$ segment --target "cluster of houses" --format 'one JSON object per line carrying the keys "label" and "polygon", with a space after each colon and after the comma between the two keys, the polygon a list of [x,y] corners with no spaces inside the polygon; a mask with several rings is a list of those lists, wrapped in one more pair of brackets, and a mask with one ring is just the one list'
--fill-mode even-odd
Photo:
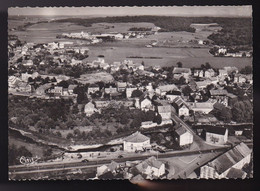
{"label": "cluster of houses", "polygon": [[131,162],[119,163],[113,161],[109,164],[107,165],[103,165],[97,168],[96,178],[101,179],[129,179],[134,180],[155,179],[162,178],[166,177],[166,170],[165,163],[157,159],[153,156],[152,156],[140,162],[140,161]]}
{"label": "cluster of houses", "polygon": [[87,40],[90,42],[86,44],[94,44],[102,42],[104,40],[108,40],[108,39],[112,40],[112,39],[116,40],[120,40],[132,38],[136,38],[138,39],[143,38],[147,35],[153,34],[157,34],[159,29],[155,27],[150,31],[149,32],[143,31],[145,32],[139,31],[131,31],[124,33],[112,32],[108,33],[96,34],[92,34],[88,32],[84,32],[82,31],[79,33],[61,33],[63,34],[56,36],[59,38],[64,38],[81,39]]}
{"label": "cluster of houses", "polygon": [[230,52],[229,49],[229,48],[222,46],[215,46],[214,49],[216,50],[214,54],[214,56],[218,56],[233,57],[252,57],[252,51],[240,51],[232,52],[234,51]]}

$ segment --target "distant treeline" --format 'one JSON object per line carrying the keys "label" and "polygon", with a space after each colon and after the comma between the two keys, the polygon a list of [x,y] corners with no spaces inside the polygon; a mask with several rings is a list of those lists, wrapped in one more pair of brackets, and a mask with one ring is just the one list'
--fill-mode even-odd
{"label": "distant treeline", "polygon": [[216,33],[209,36],[209,39],[213,40],[215,44],[220,45],[227,45],[225,46],[234,45],[252,45],[252,22],[251,18],[235,18],[213,17],[177,17],[155,16],[125,16],[123,17],[115,17],[93,18],[86,19],[80,18],[71,18],[56,20],[52,22],[70,22],[88,27],[95,23],[100,23],[104,22],[111,23],[115,23],[124,22],[122,23],[131,22],[129,23],[138,22],[149,22],[161,28],[160,32],[180,31],[195,32],[195,28],[189,26],[193,23],[203,23],[201,24],[210,23],[218,23],[223,29]]}

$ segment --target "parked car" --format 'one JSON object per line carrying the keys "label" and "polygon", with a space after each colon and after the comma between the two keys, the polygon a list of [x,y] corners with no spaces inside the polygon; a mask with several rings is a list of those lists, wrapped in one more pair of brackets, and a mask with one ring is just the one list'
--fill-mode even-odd
{"label": "parked car", "polygon": [[89,162],[89,160],[85,159],[80,162]]}
{"label": "parked car", "polygon": [[119,155],[118,158],[123,158],[123,156],[121,155]]}

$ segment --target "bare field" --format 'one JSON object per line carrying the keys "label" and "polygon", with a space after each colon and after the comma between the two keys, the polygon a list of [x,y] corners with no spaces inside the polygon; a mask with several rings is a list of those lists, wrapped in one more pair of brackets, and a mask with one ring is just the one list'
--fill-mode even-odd
{"label": "bare field", "polygon": [[[241,68],[247,65],[252,65],[252,58],[242,58],[220,57],[214,57],[208,53],[208,49],[204,48],[155,48],[137,47],[139,48],[128,46],[130,47],[106,47],[91,47],[88,60],[92,61],[96,59],[98,55],[104,55],[106,62],[111,63],[115,61],[122,61],[126,59],[130,59],[140,63],[144,61],[145,66],[153,66],[157,65],[164,66],[175,66],[177,62],[182,62],[184,67],[199,67],[207,62],[209,62],[213,67],[217,68],[221,68],[225,66],[236,66],[237,68]],[[143,57],[162,57],[162,59],[155,59],[133,58],[126,58],[129,57],[136,57],[134,56]]]}
{"label": "bare field", "polygon": [[90,84],[91,84],[101,81],[105,82],[114,81],[114,79],[112,75],[106,72],[100,72],[96,73],[86,74],[81,75],[79,79],[75,79],[79,82],[85,84],[89,83]]}

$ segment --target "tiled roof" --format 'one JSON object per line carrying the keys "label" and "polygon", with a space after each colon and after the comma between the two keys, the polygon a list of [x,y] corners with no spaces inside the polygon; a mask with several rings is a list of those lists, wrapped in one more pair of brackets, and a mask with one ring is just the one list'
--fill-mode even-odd
{"label": "tiled roof", "polygon": [[197,108],[213,108],[213,104],[209,102],[196,102],[195,104],[194,102],[194,107]]}
{"label": "tiled roof", "polygon": [[178,107],[181,107],[183,104],[186,105],[185,101],[180,97],[177,97],[172,101],[178,105]]}
{"label": "tiled roof", "polygon": [[169,84],[167,85],[163,85],[158,87],[158,89],[161,89],[159,90],[167,92],[173,90],[178,90],[177,86],[174,84]]}
{"label": "tiled roof", "polygon": [[227,90],[222,89],[218,89],[216,90],[210,90],[210,92],[211,96],[220,95],[227,95],[228,94]]}
{"label": "tiled roof", "polygon": [[208,163],[208,165],[214,168],[219,173],[217,174],[221,174],[239,162],[252,152],[242,141],[240,144],[236,146],[232,149],[228,151],[222,155],[218,157],[214,160]]}
{"label": "tiled roof", "polygon": [[191,72],[190,68],[177,68],[175,67],[173,71],[174,75],[176,73],[190,73]]}
{"label": "tiled roof", "polygon": [[76,85],[69,85],[68,88],[68,90],[72,90],[78,86]]}
{"label": "tiled roof", "polygon": [[144,135],[137,131],[138,132],[136,132],[133,134],[125,138],[124,141],[129,142],[139,143],[144,142],[148,140],[150,140],[150,138]]}
{"label": "tiled roof", "polygon": [[206,126],[205,128],[206,132],[217,134],[219,134],[224,135],[227,129],[222,127],[212,126]]}
{"label": "tiled roof", "polygon": [[165,105],[167,106],[158,106],[158,112],[161,113],[167,113],[171,112],[171,106],[169,105]]}
{"label": "tiled roof", "polygon": [[88,88],[97,88],[98,86],[98,88],[100,87],[96,84],[90,84]]}
{"label": "tiled roof", "polygon": [[149,166],[151,166],[159,169],[163,163],[155,158],[154,156],[151,157],[145,160]]}
{"label": "tiled roof", "polygon": [[183,127],[181,125],[178,129],[177,128],[175,132],[180,136],[187,132],[187,130]]}
{"label": "tiled roof", "polygon": [[227,178],[231,178],[235,179],[239,178],[243,178],[246,174],[243,170],[234,168],[231,168],[226,176]]}

